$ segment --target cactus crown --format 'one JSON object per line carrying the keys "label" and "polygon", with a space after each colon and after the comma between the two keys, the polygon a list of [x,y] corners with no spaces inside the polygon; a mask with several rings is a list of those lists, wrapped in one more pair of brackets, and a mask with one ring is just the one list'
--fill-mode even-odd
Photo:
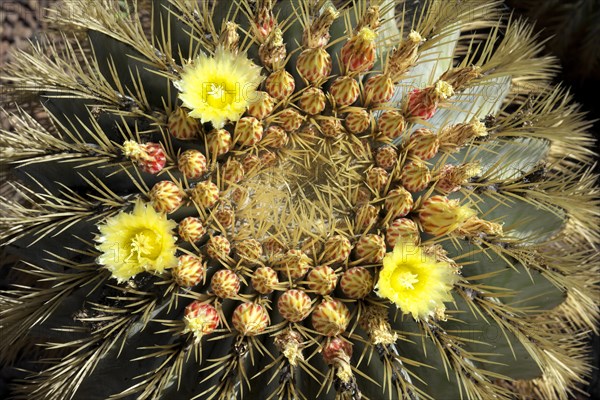
{"label": "cactus crown", "polygon": [[[598,269],[598,204],[587,123],[564,89],[550,86],[554,60],[539,55],[540,48],[525,22],[504,19],[498,1],[434,1],[401,10],[394,1],[354,1],[338,9],[326,0],[150,1],[72,0],[49,11],[49,19],[58,30],[17,55],[1,76],[9,95],[5,113],[16,126],[0,139],[8,186],[3,193],[0,237],[6,257],[0,304],[2,338],[0,360],[16,367],[9,394],[16,399],[125,398],[150,399],[315,398],[363,399],[510,398],[513,393],[565,400],[591,369],[582,352],[585,336],[597,321]],[[35,99],[43,113],[38,121],[25,106]]]}

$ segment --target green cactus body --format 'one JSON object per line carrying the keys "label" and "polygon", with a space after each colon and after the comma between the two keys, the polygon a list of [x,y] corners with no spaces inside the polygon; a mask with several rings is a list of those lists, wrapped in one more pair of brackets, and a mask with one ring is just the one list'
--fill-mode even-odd
{"label": "green cactus body", "polygon": [[[70,0],[47,13],[57,31],[16,55],[0,76],[8,94],[4,115],[14,121],[14,130],[2,132],[3,194],[0,238],[3,248],[0,301],[0,356],[7,397],[17,399],[415,399],[568,398],[590,372],[584,341],[598,319],[598,199],[587,123],[564,89],[548,84],[555,68],[552,58],[543,57],[526,23],[504,19],[498,1],[432,1],[413,9],[391,1],[369,2],[357,0],[337,10],[330,1],[289,0],[219,1],[156,0],[152,1]],[[46,113],[36,121],[21,102],[26,94],[36,96]]]}

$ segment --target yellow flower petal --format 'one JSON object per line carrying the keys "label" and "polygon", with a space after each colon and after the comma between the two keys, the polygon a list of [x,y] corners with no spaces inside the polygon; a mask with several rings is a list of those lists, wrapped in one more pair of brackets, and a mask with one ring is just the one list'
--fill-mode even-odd
{"label": "yellow flower petal", "polygon": [[387,253],[383,260],[383,267],[379,274],[379,279],[375,287],[377,295],[388,299],[399,307],[404,314],[411,314],[416,319],[426,319],[438,310],[444,308],[444,302],[452,300],[450,291],[457,278],[455,271],[449,263],[437,261],[434,256],[424,253],[421,248],[412,243],[399,241],[391,253]]}
{"label": "yellow flower petal", "polygon": [[100,236],[96,239],[98,243],[96,247],[102,253],[97,260],[99,264],[104,266],[111,271],[113,277],[122,282],[143,271],[147,271],[160,273],[166,269],[171,268],[177,264],[175,238],[172,232],[176,225],[174,221],[168,220],[164,214],[159,214],[151,207],[138,201],[131,213],[122,212],[117,215],[106,220],[104,224],[99,226]]}
{"label": "yellow flower petal", "polygon": [[257,95],[256,90],[262,79],[260,75],[260,68],[243,55],[237,54],[223,48],[218,47],[213,58],[203,54],[186,67],[185,67],[180,80],[175,84],[180,91],[179,97],[182,101],[184,106],[190,109],[189,116],[200,119],[202,123],[211,122],[215,128],[222,128],[227,121],[238,121],[251,102],[256,101]]}

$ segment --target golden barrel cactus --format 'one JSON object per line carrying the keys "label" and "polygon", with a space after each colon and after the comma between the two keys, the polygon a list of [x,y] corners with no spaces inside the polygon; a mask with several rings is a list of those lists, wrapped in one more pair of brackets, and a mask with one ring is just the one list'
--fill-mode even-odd
{"label": "golden barrel cactus", "polygon": [[[588,124],[566,90],[549,84],[556,67],[552,58],[543,56],[527,24],[506,17],[498,0],[430,1],[420,4],[356,0],[342,6],[323,0],[194,1],[190,0],[68,0],[47,12],[51,31],[3,68],[1,78],[5,91],[4,118],[10,118],[15,129],[2,132],[3,194],[0,238],[3,248],[0,301],[3,395],[15,399],[483,399],[524,398],[566,399],[584,383],[590,370],[584,345],[598,318],[598,202]],[[27,108],[36,103],[45,112],[36,120]]]}

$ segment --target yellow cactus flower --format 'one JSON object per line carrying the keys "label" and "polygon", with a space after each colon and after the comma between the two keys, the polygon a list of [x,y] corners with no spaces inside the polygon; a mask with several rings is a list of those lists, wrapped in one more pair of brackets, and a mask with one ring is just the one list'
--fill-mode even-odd
{"label": "yellow cactus flower", "polygon": [[436,260],[434,256],[426,253],[419,247],[412,243],[399,241],[392,252],[387,253],[383,260],[383,268],[380,272],[378,281],[375,287],[378,296],[388,299],[399,307],[404,314],[411,314],[416,319],[426,319],[437,311],[445,308],[443,303],[452,300],[450,291],[458,276],[455,270],[450,263]]}
{"label": "yellow cactus flower", "polygon": [[149,205],[138,202],[131,213],[122,212],[106,220],[104,224],[99,226],[100,234],[95,240],[99,243],[95,246],[103,253],[98,257],[97,262],[106,267],[119,282],[123,282],[141,272],[146,271],[161,273],[166,269],[176,266],[178,261],[175,255],[176,249],[173,229],[177,224],[173,221],[169,220],[164,214],[158,213]]}
{"label": "yellow cactus flower", "polygon": [[250,104],[257,99],[256,89],[262,80],[260,73],[261,68],[257,66],[242,54],[235,53],[222,47],[218,47],[213,58],[203,54],[183,69],[181,80],[175,83],[180,92],[179,96],[185,107],[191,110],[188,115],[194,118],[200,119],[202,123],[211,122],[215,128],[222,128],[227,121],[238,121]]}

